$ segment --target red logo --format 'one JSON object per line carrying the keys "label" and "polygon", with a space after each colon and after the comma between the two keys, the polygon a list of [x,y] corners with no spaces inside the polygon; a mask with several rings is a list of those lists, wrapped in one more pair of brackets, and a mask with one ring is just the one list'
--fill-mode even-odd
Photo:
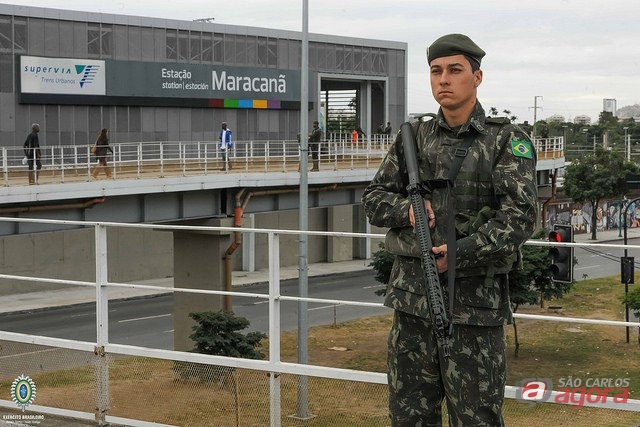
{"label": "red logo", "polygon": [[528,381],[523,384],[522,388],[521,397],[524,400],[531,400],[538,401],[543,400],[547,391],[547,386],[546,382],[542,381]]}

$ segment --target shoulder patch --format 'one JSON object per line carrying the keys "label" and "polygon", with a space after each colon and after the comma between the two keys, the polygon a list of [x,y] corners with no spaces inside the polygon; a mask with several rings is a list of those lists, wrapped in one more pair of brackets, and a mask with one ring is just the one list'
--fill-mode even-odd
{"label": "shoulder patch", "polygon": [[517,157],[521,157],[529,159],[533,159],[533,155],[531,145],[528,141],[515,139],[511,141],[511,147],[513,155]]}

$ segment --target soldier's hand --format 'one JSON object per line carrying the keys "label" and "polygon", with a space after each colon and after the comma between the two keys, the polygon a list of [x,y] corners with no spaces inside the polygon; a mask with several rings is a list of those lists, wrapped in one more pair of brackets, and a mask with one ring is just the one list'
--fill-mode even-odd
{"label": "soldier's hand", "polygon": [[448,269],[448,263],[447,246],[445,243],[444,245],[433,247],[432,250],[436,257],[436,265],[438,273],[445,273]]}
{"label": "soldier's hand", "polygon": [[[432,209],[430,200],[425,200],[424,202],[426,213],[428,217],[428,222],[429,228],[435,228],[435,217],[433,209]],[[415,227],[415,216],[412,204],[411,206],[410,204],[409,215],[410,224]]]}

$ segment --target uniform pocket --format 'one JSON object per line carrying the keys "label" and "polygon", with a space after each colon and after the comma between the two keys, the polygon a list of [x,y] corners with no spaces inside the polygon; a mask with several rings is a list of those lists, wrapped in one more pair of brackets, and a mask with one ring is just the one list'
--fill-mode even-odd
{"label": "uniform pocket", "polygon": [[482,276],[462,278],[456,280],[458,286],[456,290],[458,294],[458,300],[466,306],[493,309],[497,309],[501,307],[502,303],[502,280],[498,277],[489,278]]}

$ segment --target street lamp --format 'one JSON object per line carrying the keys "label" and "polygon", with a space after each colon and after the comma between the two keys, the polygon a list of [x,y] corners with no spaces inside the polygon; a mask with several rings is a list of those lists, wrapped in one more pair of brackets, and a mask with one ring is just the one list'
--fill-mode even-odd
{"label": "street lamp", "polygon": [[629,127],[623,127],[624,131],[624,145],[626,153],[626,157],[627,161],[630,161],[630,142],[627,137],[627,129],[628,131]]}

